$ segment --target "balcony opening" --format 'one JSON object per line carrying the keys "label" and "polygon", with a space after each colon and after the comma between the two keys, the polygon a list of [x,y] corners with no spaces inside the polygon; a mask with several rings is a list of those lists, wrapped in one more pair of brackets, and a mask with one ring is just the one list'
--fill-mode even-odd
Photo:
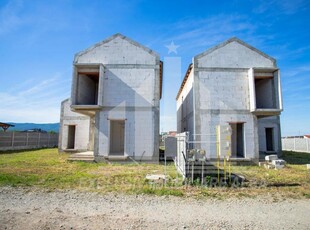
{"label": "balcony opening", "polygon": [[273,80],[272,78],[268,78],[264,79],[260,78],[255,78],[256,105],[257,108],[260,109],[265,109],[276,108],[275,103],[274,91]]}
{"label": "balcony opening", "polygon": [[98,93],[99,79],[99,75],[98,71],[93,73],[78,73],[77,80],[77,93],[76,104],[79,105],[97,105],[98,103]]}

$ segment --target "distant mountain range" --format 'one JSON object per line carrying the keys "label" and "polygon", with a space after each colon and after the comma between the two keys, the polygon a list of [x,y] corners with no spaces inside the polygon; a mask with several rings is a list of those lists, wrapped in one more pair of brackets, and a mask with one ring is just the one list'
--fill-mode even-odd
{"label": "distant mountain range", "polygon": [[59,132],[59,123],[48,123],[44,124],[28,123],[22,123],[4,122],[6,123],[14,125],[16,127],[11,127],[7,130],[10,131],[22,131],[32,129],[40,129],[48,132],[52,131],[57,132]]}

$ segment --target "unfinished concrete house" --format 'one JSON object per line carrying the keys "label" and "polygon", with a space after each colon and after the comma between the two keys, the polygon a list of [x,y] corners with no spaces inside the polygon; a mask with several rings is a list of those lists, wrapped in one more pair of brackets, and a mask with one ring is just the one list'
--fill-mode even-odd
{"label": "unfinished concrete house", "polygon": [[272,58],[237,38],[232,38],[194,57],[192,62],[189,66],[176,98],[177,102],[177,127],[178,133],[188,131],[192,142],[192,148],[205,149],[207,153],[208,158],[216,158],[216,126],[221,125],[230,124],[232,131],[232,137],[231,150],[233,159],[243,161],[256,161],[259,157],[259,153],[281,153],[280,117],[279,116],[282,110],[282,101],[280,79],[280,72],[276,64],[276,60]]}
{"label": "unfinished concrete house", "polygon": [[63,102],[61,110],[60,135],[59,145],[60,151],[74,151],[78,152],[93,151],[95,161],[101,161],[105,159],[114,160],[124,160],[129,158],[141,161],[158,161],[159,149],[159,102],[161,97],[162,81],[162,64],[158,54],[121,34],[117,34],[75,55],[73,66],[73,73],[71,99]]}

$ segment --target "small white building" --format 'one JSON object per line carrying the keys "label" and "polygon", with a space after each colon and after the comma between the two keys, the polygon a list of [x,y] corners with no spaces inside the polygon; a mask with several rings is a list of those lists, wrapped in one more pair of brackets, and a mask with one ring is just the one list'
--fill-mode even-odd
{"label": "small white building", "polygon": [[59,145],[60,151],[93,151],[96,162],[105,159],[113,159],[122,160],[130,157],[136,160],[149,161],[157,161],[159,153],[159,102],[161,97],[162,83],[162,64],[157,53],[120,34],[117,34],[75,55],[73,66],[73,73],[71,99],[62,102]]}
{"label": "small white building", "polygon": [[194,57],[192,62],[189,66],[176,98],[177,102],[177,127],[178,133],[188,131],[193,142],[193,148],[205,149],[209,158],[216,158],[216,126],[221,125],[230,124],[232,129],[232,157],[238,159],[247,159],[253,161],[259,159],[259,152],[263,153],[281,153],[280,114],[282,110],[282,101],[280,79],[280,72],[276,64],[276,60],[247,44],[237,38],[232,38]]}

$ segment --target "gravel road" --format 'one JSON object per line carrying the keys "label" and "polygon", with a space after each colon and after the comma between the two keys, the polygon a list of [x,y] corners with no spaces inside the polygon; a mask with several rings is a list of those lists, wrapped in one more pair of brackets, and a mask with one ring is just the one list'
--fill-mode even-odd
{"label": "gravel road", "polygon": [[224,200],[207,199],[203,200],[178,197],[160,197],[144,195],[102,195],[95,193],[90,193],[74,191],[57,191],[49,192],[37,189],[14,188],[8,187],[0,187],[0,229],[125,229],[310,229],[310,200],[296,200],[288,199],[275,202],[270,196],[265,199],[263,197],[257,198],[228,199]]}

